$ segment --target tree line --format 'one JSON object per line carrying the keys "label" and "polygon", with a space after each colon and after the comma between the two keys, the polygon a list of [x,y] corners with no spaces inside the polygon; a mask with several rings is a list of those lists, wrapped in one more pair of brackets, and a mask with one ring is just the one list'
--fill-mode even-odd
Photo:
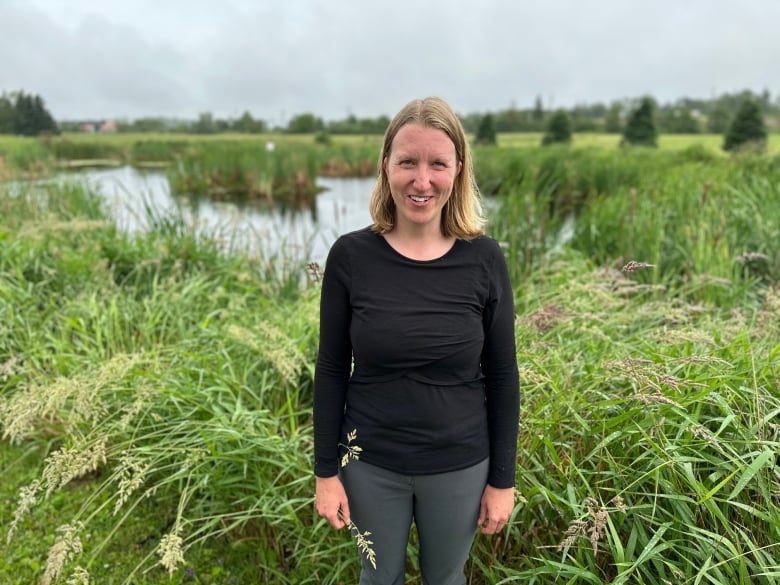
{"label": "tree line", "polygon": [[[622,134],[626,143],[642,143],[644,139],[634,137],[630,121],[638,110],[648,110],[655,137],[660,133],[690,134],[703,132],[723,134],[728,131],[744,103],[751,103],[758,111],[764,128],[780,128],[780,95],[774,101],[768,89],[758,93],[746,91],[724,94],[710,99],[682,98],[670,103],[661,104],[651,97],[617,100],[610,103],[581,104],[571,108],[547,109],[539,95],[531,107],[521,109],[515,105],[494,112],[461,114],[461,119],[467,131],[477,135],[481,142],[491,143],[490,133],[527,132],[545,132],[544,144],[561,142],[568,132],[600,132]],[[351,115],[343,119],[327,121],[311,112],[298,113],[282,125],[273,125],[247,111],[237,118],[219,118],[208,112],[201,113],[196,120],[180,120],[157,117],[148,117],[131,120],[116,120],[115,127],[118,132],[158,132],[208,134],[231,132],[258,134],[272,131],[294,134],[316,134],[321,142],[332,134],[382,134],[389,123],[387,115],[361,118]],[[0,134],[36,135],[61,131],[83,131],[84,121],[61,121],[57,124],[40,96],[18,92],[0,95]]]}
{"label": "tree line", "polygon": [[58,125],[46,107],[44,101],[41,96],[26,93],[21,91],[10,93],[3,93],[0,97],[0,134],[12,134],[26,136],[37,136],[43,134],[55,134],[59,133]]}
{"label": "tree line", "polygon": [[[745,150],[762,151],[766,149],[768,133],[760,102],[751,95],[743,95],[734,114],[730,115],[723,127],[724,141],[723,148],[728,151]],[[658,121],[660,117],[656,115],[657,104],[652,97],[646,96],[628,113],[626,121],[622,128],[621,146],[633,146],[656,147],[659,133]],[[546,118],[541,145],[566,144],[572,142],[573,124],[569,113],[561,109]],[[486,145],[497,144],[497,124],[492,113],[481,116],[475,134],[475,143]]]}
{"label": "tree line", "polygon": [[[748,89],[740,92],[726,93],[711,99],[698,99],[685,97],[669,103],[660,103],[653,98],[653,117],[659,132],[668,134],[725,133],[744,100],[751,100],[757,103],[766,117],[775,120],[780,127],[780,95],[774,101],[768,89],[756,94]],[[567,112],[573,132],[601,132],[621,134],[632,112],[638,108],[647,96],[614,101],[608,104],[598,103],[577,105],[571,108],[544,108],[542,97],[538,95],[532,108],[522,109],[513,105],[506,109],[491,113],[498,132],[544,132],[551,117],[561,110]],[[475,132],[484,114],[474,113],[462,118],[467,128]]]}

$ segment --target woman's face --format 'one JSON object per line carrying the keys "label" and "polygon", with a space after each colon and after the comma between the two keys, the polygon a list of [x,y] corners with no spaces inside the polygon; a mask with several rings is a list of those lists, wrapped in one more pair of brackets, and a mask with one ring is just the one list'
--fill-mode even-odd
{"label": "woman's face", "polygon": [[454,143],[444,131],[418,124],[410,123],[401,127],[392,141],[390,153],[383,161],[383,166],[388,178],[391,193],[396,209],[396,227],[435,227],[440,230],[442,210],[451,196],[455,180],[461,168],[461,164],[457,157]]}

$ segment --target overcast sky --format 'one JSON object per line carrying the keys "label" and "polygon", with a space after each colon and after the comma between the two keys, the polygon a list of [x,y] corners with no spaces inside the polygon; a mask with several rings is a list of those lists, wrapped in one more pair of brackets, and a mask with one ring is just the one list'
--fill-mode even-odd
{"label": "overcast sky", "polygon": [[707,98],[744,89],[780,94],[780,0],[377,0],[0,0],[0,91],[22,90],[41,95],[56,119],[167,117],[194,118],[207,111],[219,117],[238,117],[244,110],[273,124],[285,123],[295,113],[312,112],[328,120],[395,113],[409,99],[435,94],[446,98],[459,113],[495,111],[511,106],[531,107],[539,94],[548,108],[652,95],[664,104],[684,96]]}

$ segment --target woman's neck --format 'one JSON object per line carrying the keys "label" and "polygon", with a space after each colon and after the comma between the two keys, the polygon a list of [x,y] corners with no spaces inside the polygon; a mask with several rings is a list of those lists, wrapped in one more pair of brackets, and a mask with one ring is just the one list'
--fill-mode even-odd
{"label": "woman's neck", "polygon": [[440,257],[447,253],[454,243],[455,238],[450,236],[444,236],[440,230],[416,230],[402,229],[397,226],[390,231],[384,234],[385,239],[397,252],[406,257],[416,260],[432,260]]}

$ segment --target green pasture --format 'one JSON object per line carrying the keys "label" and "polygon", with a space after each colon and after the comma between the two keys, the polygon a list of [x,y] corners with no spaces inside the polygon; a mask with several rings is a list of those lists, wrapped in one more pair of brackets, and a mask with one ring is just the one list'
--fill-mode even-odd
{"label": "green pasture", "polygon": [[[660,134],[658,140],[658,148],[664,150],[681,150],[696,146],[715,152],[722,153],[723,136],[716,134]],[[622,136],[618,134],[592,133],[574,133],[572,139],[571,147],[580,148],[589,148],[618,149]],[[498,133],[498,146],[509,148],[535,148],[541,145],[543,133]],[[767,154],[780,154],[780,134],[769,134],[767,148]]]}
{"label": "green pasture", "polygon": [[[515,293],[517,345],[522,397],[515,511],[504,536],[477,538],[467,572],[469,584],[776,585],[780,580],[780,270],[780,165],[776,154],[728,156],[699,143],[664,145],[658,150],[575,147],[514,149],[504,144],[476,150],[476,170],[492,195],[489,233],[504,246]],[[79,186],[0,186],[0,524],[0,583],[80,583],[156,585],[166,583],[329,585],[357,583],[357,551],[349,533],[333,531],[313,513],[311,414],[313,370],[317,352],[319,267],[289,260],[223,252],[216,238],[196,237],[182,217],[149,210],[148,232],[124,235],[107,219],[98,197]],[[362,153],[363,144],[354,138],[321,149],[336,160],[339,146]],[[415,558],[410,556],[408,584],[421,584]],[[116,135],[112,149],[136,145]],[[182,160],[191,145],[181,138]]]}

